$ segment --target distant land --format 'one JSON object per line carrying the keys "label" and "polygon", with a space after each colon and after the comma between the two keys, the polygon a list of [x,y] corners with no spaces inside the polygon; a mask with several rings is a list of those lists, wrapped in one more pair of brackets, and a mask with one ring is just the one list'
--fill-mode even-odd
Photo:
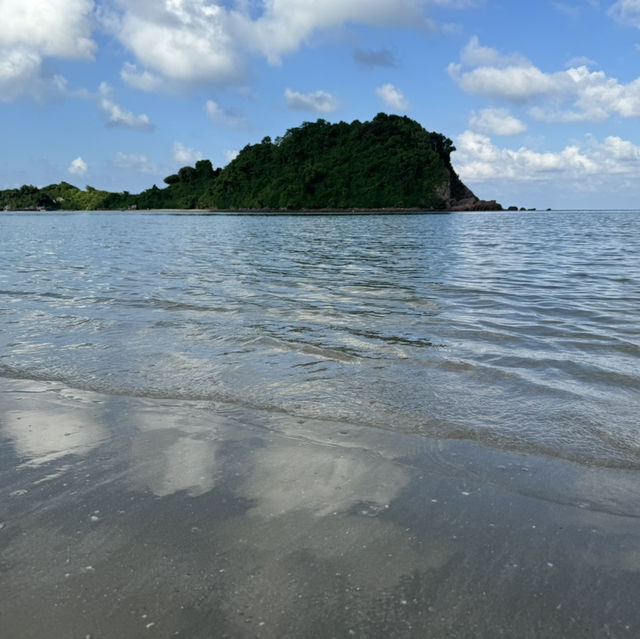
{"label": "distant land", "polygon": [[84,190],[65,182],[40,188],[26,185],[19,188],[0,191],[0,210],[73,210],[196,209],[231,211],[364,210],[410,210],[433,211],[464,210],[503,210],[496,201],[479,200],[462,182],[451,165],[450,156],[455,149],[451,140],[440,133],[430,132],[408,117],[380,113],[371,122],[330,123],[322,119],[293,128],[274,140],[267,136],[258,144],[248,145],[223,169],[214,169],[209,160],[197,161],[194,167],[186,166],[164,179],[165,188],[152,187],[138,194],[102,191],[89,186]]}

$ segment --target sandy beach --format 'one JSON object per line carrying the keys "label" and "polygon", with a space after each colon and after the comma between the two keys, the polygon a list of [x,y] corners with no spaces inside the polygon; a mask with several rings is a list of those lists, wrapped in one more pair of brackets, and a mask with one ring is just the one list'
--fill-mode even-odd
{"label": "sandy beach", "polygon": [[0,619],[2,637],[190,637],[634,637],[640,625],[636,594],[640,585],[640,523],[636,471],[584,467],[566,461],[494,450],[469,441],[438,441],[405,434],[296,419],[274,412],[251,411],[220,403],[159,400],[96,394],[53,383],[3,379],[1,388],[0,545],[1,552]]}

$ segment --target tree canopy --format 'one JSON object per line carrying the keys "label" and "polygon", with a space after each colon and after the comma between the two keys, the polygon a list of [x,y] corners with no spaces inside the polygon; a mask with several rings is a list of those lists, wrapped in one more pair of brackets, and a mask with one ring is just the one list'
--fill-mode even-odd
{"label": "tree canopy", "polygon": [[101,191],[88,187],[84,191],[64,182],[39,189],[29,186],[0,192],[0,207],[60,209],[191,209],[195,208],[292,210],[303,209],[399,208],[447,209],[452,201],[474,196],[460,181],[451,164],[450,155],[455,149],[451,140],[440,133],[429,132],[411,118],[380,113],[370,122],[330,123],[323,119],[304,123],[274,140],[267,136],[259,143],[246,146],[224,169],[214,169],[209,160],[201,160],[193,167],[187,166],[164,179],[166,186],[159,188],[155,185],[137,195]]}

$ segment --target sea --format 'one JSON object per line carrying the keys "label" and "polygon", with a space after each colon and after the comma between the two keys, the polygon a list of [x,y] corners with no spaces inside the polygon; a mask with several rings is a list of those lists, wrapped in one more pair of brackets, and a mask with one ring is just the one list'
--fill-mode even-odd
{"label": "sea", "polygon": [[233,216],[150,213],[3,213],[0,222],[0,377],[54,381],[107,394],[188,400],[212,400],[304,418],[317,418],[430,437],[476,440],[493,447],[553,455],[583,464],[640,469],[640,213],[623,211],[457,213],[438,215],[377,215]]}
{"label": "sea", "polygon": [[640,211],[556,211],[455,212],[439,214],[208,214],[193,212],[0,212],[0,637],[312,638],[533,638],[640,637],[640,249]]}

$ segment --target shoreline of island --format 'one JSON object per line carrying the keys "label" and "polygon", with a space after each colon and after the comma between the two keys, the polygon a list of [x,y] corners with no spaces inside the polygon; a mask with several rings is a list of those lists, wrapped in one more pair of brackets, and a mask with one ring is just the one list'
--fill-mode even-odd
{"label": "shoreline of island", "polygon": [[477,207],[458,207],[443,209],[430,209],[418,207],[411,207],[333,208],[329,207],[325,208],[278,209],[268,208],[230,208],[226,209],[204,208],[131,208],[109,209],[56,209],[34,208],[4,208],[3,213],[45,213],[49,214],[64,213],[94,213],[98,212],[113,213],[152,213],[156,212],[169,214],[200,215],[268,215],[272,216],[285,215],[378,215],[382,214],[397,215],[434,215],[449,214],[457,212],[481,212],[534,211],[538,209],[518,209],[514,207],[506,209],[499,205],[493,206],[494,202],[479,201]]}

